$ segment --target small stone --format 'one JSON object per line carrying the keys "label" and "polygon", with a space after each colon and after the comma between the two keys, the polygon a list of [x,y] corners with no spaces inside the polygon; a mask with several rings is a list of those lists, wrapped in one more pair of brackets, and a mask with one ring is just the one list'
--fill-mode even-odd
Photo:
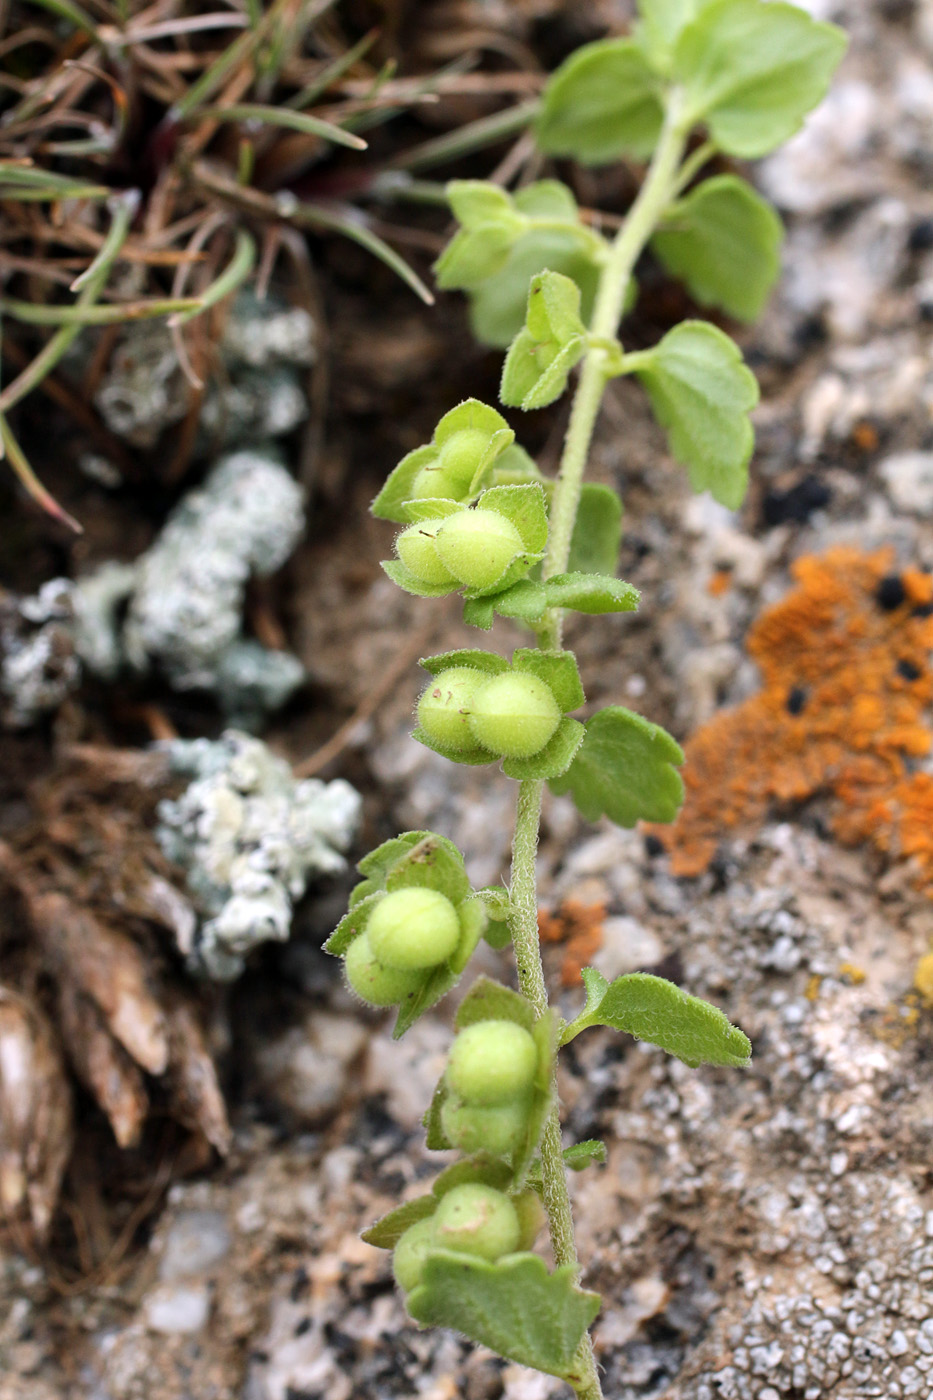
{"label": "small stone", "polygon": [[164,1244],[159,1269],[160,1278],[167,1283],[205,1273],[227,1256],[231,1243],[231,1237],[225,1216],[220,1211],[202,1210],[183,1211],[171,1222]]}
{"label": "small stone", "polygon": [[152,1291],[144,1301],[144,1311],[149,1330],[169,1335],[198,1332],[206,1325],[210,1309],[210,1292],[207,1285],[171,1285],[165,1284]]}
{"label": "small stone", "polygon": [[903,512],[927,518],[933,511],[933,452],[911,451],[889,456],[879,463],[878,470],[894,506]]}

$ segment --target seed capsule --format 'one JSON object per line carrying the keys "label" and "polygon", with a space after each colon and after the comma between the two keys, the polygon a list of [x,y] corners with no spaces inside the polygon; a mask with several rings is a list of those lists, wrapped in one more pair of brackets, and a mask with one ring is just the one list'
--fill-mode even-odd
{"label": "seed capsule", "polygon": [[439,460],[443,470],[458,487],[456,498],[467,494],[477,469],[490,443],[490,433],[476,429],[462,429],[448,439],[440,450]]}
{"label": "seed capsule", "polygon": [[481,509],[462,510],[444,519],[437,530],[435,543],[438,557],[446,568],[463,584],[471,588],[487,587],[496,583],[512,561],[525,548],[522,539],[513,523],[497,511]]}
{"label": "seed capsule", "polygon": [[474,694],[469,722],[474,738],[481,746],[502,757],[529,757],[539,752],[549,741],[557,729],[561,719],[561,711],[550,688],[536,676],[527,673],[507,672],[491,678]]}
{"label": "seed capsule", "polygon": [[460,938],[460,922],[454,905],[440,892],[425,888],[407,888],[387,894],[376,906],[369,918],[366,933],[373,954],[379,962],[392,969],[412,970],[428,968],[446,961],[455,950]]}
{"label": "seed capsule", "polygon": [[511,1155],[525,1141],[528,1103],[520,1100],[493,1107],[479,1107],[466,1104],[453,1095],[445,1101],[441,1110],[441,1123],[444,1132],[451,1143],[465,1153],[471,1154],[483,1151],[495,1156],[503,1157]]}
{"label": "seed capsule", "polygon": [[397,537],[395,547],[399,559],[420,582],[430,585],[449,585],[454,589],[459,581],[439,558],[436,548],[437,521],[412,524]]}
{"label": "seed capsule", "polygon": [[392,1262],[393,1274],[398,1285],[406,1294],[420,1283],[426,1261],[432,1251],[438,1248],[435,1232],[434,1216],[418,1221],[407,1229],[398,1240],[393,1253]]}
{"label": "seed capsule", "polygon": [[430,738],[450,749],[462,752],[476,748],[476,743],[468,722],[474,693],[485,678],[483,673],[470,667],[451,667],[432,680],[422,694],[417,707],[417,719]]}
{"label": "seed capsule", "polygon": [[537,1066],[538,1054],[534,1039],[528,1031],[510,1020],[487,1020],[468,1026],[457,1035],[452,1046],[445,1078],[450,1090],[467,1104],[488,1107],[501,1105],[527,1096],[532,1086]]}
{"label": "seed capsule", "polygon": [[479,1183],[466,1183],[451,1190],[443,1196],[433,1217],[436,1243],[439,1247],[480,1257],[491,1261],[515,1250],[520,1239],[521,1229],[514,1206],[504,1193]]}
{"label": "seed capsule", "polygon": [[373,1007],[386,1007],[399,1004],[421,984],[421,974],[415,971],[389,967],[379,961],[374,955],[366,932],[354,939],[347,950],[344,963],[345,973],[349,986],[364,1001]]}

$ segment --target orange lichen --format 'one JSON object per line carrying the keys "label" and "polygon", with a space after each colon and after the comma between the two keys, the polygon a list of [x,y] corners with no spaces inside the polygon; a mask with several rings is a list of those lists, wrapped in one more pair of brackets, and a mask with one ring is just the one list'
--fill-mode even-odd
{"label": "orange lichen", "polygon": [[602,926],[607,910],[603,903],[585,904],[580,900],[566,899],[553,914],[543,910],[538,910],[538,924],[539,936],[542,943],[561,944],[565,947],[561,969],[561,984],[568,988],[581,982],[581,972],[601,946],[603,937]]}
{"label": "orange lichen", "polygon": [[911,771],[911,761],[929,754],[932,737],[924,715],[933,698],[933,576],[911,568],[895,574],[891,549],[867,555],[841,546],[824,555],[801,558],[792,568],[799,587],[762,615],[749,634],[748,651],[760,667],[764,686],[758,694],[703,726],[686,745],[685,804],[674,826],[651,828],[670,852],[673,873],[692,877],[706,869],[723,835],[740,830],[748,832],[778,808],[824,793],[838,800],[832,821],[837,835],[846,844],[869,842],[897,859],[911,860],[921,886],[933,897],[933,774]]}
{"label": "orange lichen", "polygon": [[731,567],[719,565],[708,579],[706,587],[710,596],[719,597],[728,592],[732,584],[733,574]]}

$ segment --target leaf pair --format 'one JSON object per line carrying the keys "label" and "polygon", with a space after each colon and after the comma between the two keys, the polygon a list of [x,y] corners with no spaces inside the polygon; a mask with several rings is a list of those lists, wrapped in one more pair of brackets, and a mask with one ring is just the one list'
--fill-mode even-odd
{"label": "leaf pair", "polygon": [[580,221],[579,211],[571,190],[556,180],[542,180],[511,195],[494,185],[478,181],[451,181],[446,188],[449,201],[461,227],[434,265],[438,284],[443,289],[463,289],[469,297],[472,327],[478,341],[505,349],[522,326],[530,278],[547,267],[564,274],[580,288],[585,315],[589,316],[606,247],[603,239]]}
{"label": "leaf pair", "polygon": [[600,41],[577,50],[555,73],[546,87],[536,135],[542,150],[596,164],[626,155],[642,160],[653,150],[660,133],[670,84],[681,93],[678,120],[683,132],[703,121],[715,146],[726,154],[749,159],[768,153],[794,133],[807,113],[821,101],[846,45],[845,35],[834,25],[816,21],[797,6],[776,0],[641,0],[642,24],[635,38]]}

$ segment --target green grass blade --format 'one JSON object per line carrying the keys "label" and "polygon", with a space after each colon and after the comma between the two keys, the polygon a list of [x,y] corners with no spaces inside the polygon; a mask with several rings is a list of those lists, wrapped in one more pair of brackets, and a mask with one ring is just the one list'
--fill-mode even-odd
{"label": "green grass blade", "polygon": [[0,414],[0,447],[4,456],[26,491],[33,500],[52,517],[65,524],[77,534],[83,534],[83,528],[77,520],[65,511],[39,480],[14,435],[5,417]]}
{"label": "green grass blade", "polygon": [[216,304],[240,286],[253,269],[256,259],[256,244],[251,235],[244,230],[239,230],[233,256],[229,264],[211,285],[195,299],[188,299],[188,305],[171,318],[170,326],[183,325]]}
{"label": "green grass blade", "polygon": [[355,135],[317,117],[285,108],[261,104],[243,103],[223,107],[209,106],[196,108],[188,113],[189,119],[194,120],[204,117],[216,121],[254,121],[289,128],[306,134],[318,136],[337,144],[357,150],[367,149],[367,143]]}
{"label": "green grass blade", "polygon": [[68,21],[97,41],[99,41],[98,26],[90,16],[73,0],[35,0],[36,3],[58,17]]}
{"label": "green grass blade", "polygon": [[293,223],[336,231],[365,248],[393,271],[414,291],[425,304],[433,306],[435,299],[431,291],[409,265],[383,240],[358,220],[358,216],[349,212],[341,213],[310,204],[299,204],[293,209],[287,207],[283,212]]}

